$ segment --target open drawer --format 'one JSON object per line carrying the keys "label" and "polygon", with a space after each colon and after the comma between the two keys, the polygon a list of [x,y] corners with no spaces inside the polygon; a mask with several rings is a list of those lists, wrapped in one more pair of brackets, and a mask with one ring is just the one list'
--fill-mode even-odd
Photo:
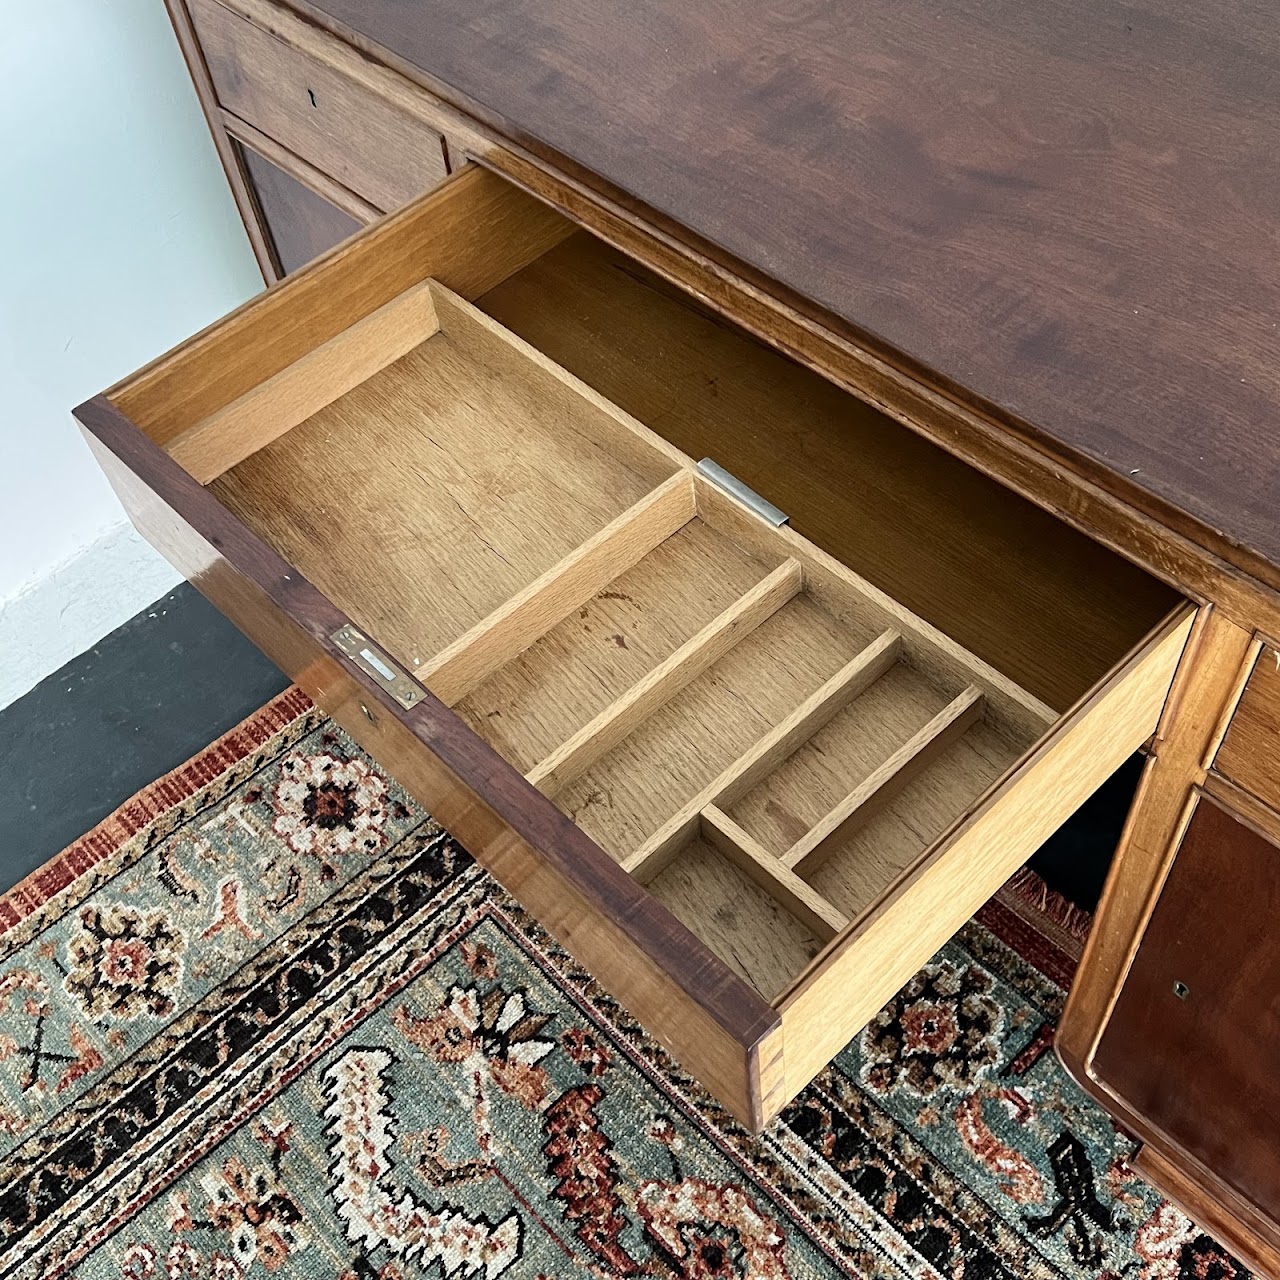
{"label": "open drawer", "polygon": [[[1030,636],[1066,631],[1068,641],[1007,647],[1047,690],[1087,648],[1098,677],[1073,705],[1050,705],[919,615],[947,597],[925,535],[881,575],[924,602],[915,612],[777,519],[779,515],[665,438],[697,441],[697,423],[732,420],[716,460],[732,471],[763,434],[802,424],[815,440],[836,440],[857,402],[690,301],[500,178],[474,167],[75,412],[140,530],[415,794],[736,1116],[756,1129],[768,1122],[1111,771],[1153,732],[1191,622],[1191,605],[878,415],[832,501],[891,524],[908,501],[927,505],[951,550],[980,547],[975,591],[1025,602]],[[568,332],[581,381],[545,354]],[[602,385],[643,411],[644,424],[599,392]],[[841,558],[854,561],[871,535],[850,540]],[[527,342],[494,315],[546,340]]]}

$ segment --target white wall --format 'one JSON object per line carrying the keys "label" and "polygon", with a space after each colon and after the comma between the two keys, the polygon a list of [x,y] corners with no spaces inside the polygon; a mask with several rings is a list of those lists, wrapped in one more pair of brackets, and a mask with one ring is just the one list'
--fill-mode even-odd
{"label": "white wall", "polygon": [[3,706],[169,589],[177,577],[131,530],[71,420],[68,410],[243,301],[262,284],[161,0],[0,0],[0,423],[0,702]]}

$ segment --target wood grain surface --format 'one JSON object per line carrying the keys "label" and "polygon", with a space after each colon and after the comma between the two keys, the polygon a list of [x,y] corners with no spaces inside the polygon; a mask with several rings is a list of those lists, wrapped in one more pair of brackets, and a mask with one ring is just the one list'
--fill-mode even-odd
{"label": "wood grain surface", "polygon": [[1210,798],[1200,798],[1093,1062],[1096,1074],[1108,1087],[1272,1218],[1280,1218],[1280,1165],[1275,1152],[1275,1118],[1280,1112],[1280,1075],[1274,1067],[1280,1051],[1280,957],[1272,939],[1280,900],[1280,848]]}
{"label": "wood grain surface", "polygon": [[1280,533],[1273,511],[1280,454],[1280,261],[1274,251],[1280,206],[1280,28],[1251,0],[1024,5],[1012,0],[877,0],[764,6],[728,0],[659,0],[640,6],[613,0],[442,0],[428,7],[395,0],[290,0],[291,6],[328,24],[538,154],[557,159],[666,225],[853,326],[872,348],[1015,427],[1083,475],[1230,561],[1276,581]]}
{"label": "wood grain surface", "polygon": [[1215,758],[1214,768],[1242,785],[1280,812],[1280,781],[1276,767],[1280,742],[1280,653],[1267,644],[1258,655],[1242,697]]}

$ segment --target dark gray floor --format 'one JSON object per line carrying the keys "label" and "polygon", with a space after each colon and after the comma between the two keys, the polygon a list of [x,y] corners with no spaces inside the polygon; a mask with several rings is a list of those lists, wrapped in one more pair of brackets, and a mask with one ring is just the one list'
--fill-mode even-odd
{"label": "dark gray floor", "polygon": [[[190,586],[183,586],[139,615],[0,713],[0,882],[2,891],[65,847],[138,790],[187,759],[286,687],[285,677]],[[1122,768],[1037,854],[1031,864],[1050,884],[1089,910],[1095,905],[1136,783],[1140,762],[1136,757]]]}
{"label": "dark gray floor", "polygon": [[1096,906],[1145,762],[1141,755],[1134,755],[1040,848],[1029,864],[1053,887],[1086,910],[1093,911]]}
{"label": "dark gray floor", "polygon": [[0,713],[0,876],[0,890],[10,886],[95,825],[138,790],[179,765],[288,685],[283,675],[190,586],[183,586],[141,613]]}

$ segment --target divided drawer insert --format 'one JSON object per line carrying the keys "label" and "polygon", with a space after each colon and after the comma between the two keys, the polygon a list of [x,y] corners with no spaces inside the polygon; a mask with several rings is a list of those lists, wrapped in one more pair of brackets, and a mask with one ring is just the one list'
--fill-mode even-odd
{"label": "divided drawer insert", "polygon": [[[735,1115],[758,1131],[782,1108],[1104,779],[1154,732],[1194,610],[1158,583],[749,335],[494,174],[472,166],[78,410],[87,438],[140,530],[388,768]],[[704,453],[786,507],[836,558],[703,474]]]}
{"label": "divided drawer insert", "polygon": [[929,849],[1055,722],[1054,712],[789,529],[770,525],[697,471],[692,460],[432,279],[415,286],[223,408],[163,442],[171,455],[355,622],[364,668],[412,701],[421,686],[445,703],[769,1001],[779,999],[834,936],[868,917]]}

